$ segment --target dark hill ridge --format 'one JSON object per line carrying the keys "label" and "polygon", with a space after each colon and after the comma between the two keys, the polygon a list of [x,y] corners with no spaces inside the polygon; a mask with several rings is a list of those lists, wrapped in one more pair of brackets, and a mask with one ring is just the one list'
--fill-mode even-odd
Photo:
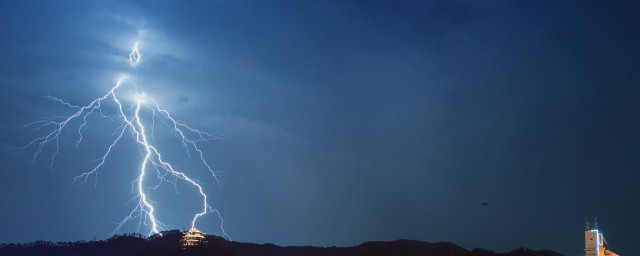
{"label": "dark hill ridge", "polygon": [[207,236],[208,245],[191,249],[180,249],[179,243],[182,233],[176,230],[163,232],[163,236],[154,236],[150,238],[144,238],[139,235],[117,235],[106,240],[98,241],[88,241],[54,243],[42,241],[26,244],[0,244],[0,256],[33,256],[37,255],[60,256],[149,256],[191,255],[196,256],[205,255],[228,256],[563,256],[555,252],[543,250],[537,251],[522,248],[506,253],[497,253],[482,249],[467,250],[452,243],[444,242],[432,243],[410,240],[400,240],[385,242],[376,241],[368,242],[352,247],[323,247],[301,246],[279,246],[271,244],[259,244],[228,241],[216,236]]}

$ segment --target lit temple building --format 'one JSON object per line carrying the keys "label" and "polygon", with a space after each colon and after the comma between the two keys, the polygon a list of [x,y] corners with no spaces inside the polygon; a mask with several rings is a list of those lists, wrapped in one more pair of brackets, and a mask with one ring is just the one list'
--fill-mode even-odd
{"label": "lit temple building", "polygon": [[194,246],[205,245],[207,242],[205,235],[207,235],[196,228],[191,228],[191,229],[184,233],[184,234],[180,242],[181,247],[185,248]]}
{"label": "lit temple building", "polygon": [[608,246],[607,242],[603,235],[603,233],[599,231],[596,225],[593,229],[589,227],[588,223],[585,232],[585,256],[619,256],[619,255],[605,248],[605,243]]}

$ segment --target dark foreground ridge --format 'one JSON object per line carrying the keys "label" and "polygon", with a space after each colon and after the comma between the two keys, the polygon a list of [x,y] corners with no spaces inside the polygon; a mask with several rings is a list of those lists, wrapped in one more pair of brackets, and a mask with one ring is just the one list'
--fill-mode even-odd
{"label": "dark foreground ridge", "polygon": [[27,244],[0,244],[0,255],[13,256],[33,256],[37,255],[58,256],[67,255],[80,256],[160,256],[189,255],[196,256],[205,255],[228,256],[563,256],[555,252],[546,250],[536,251],[522,248],[506,253],[498,253],[481,249],[467,250],[452,243],[444,242],[432,243],[410,240],[400,240],[385,242],[368,242],[352,247],[279,246],[271,244],[259,244],[228,241],[220,237],[214,236],[207,236],[207,245],[198,247],[184,249],[180,248],[179,243],[182,233],[176,230],[163,232],[163,236],[154,236],[150,238],[144,238],[139,235],[117,235],[106,240],[98,241],[63,242],[57,243],[41,241]]}

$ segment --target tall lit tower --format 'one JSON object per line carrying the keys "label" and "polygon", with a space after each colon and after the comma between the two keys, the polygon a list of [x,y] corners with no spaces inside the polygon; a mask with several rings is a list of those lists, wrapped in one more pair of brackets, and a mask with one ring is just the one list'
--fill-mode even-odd
{"label": "tall lit tower", "polygon": [[602,233],[597,229],[591,229],[585,231],[585,256],[605,256],[604,242],[604,238]]}
{"label": "tall lit tower", "polygon": [[606,241],[604,237],[602,232],[597,228],[597,224],[596,222],[595,227],[591,228],[587,225],[585,232],[585,256],[619,256],[619,255],[605,248]]}

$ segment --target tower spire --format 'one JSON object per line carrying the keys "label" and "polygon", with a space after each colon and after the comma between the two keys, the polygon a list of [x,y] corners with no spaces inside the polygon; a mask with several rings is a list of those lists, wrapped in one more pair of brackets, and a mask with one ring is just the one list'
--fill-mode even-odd
{"label": "tower spire", "polygon": [[589,218],[585,218],[585,231],[587,231],[591,229],[590,223],[588,219]]}

